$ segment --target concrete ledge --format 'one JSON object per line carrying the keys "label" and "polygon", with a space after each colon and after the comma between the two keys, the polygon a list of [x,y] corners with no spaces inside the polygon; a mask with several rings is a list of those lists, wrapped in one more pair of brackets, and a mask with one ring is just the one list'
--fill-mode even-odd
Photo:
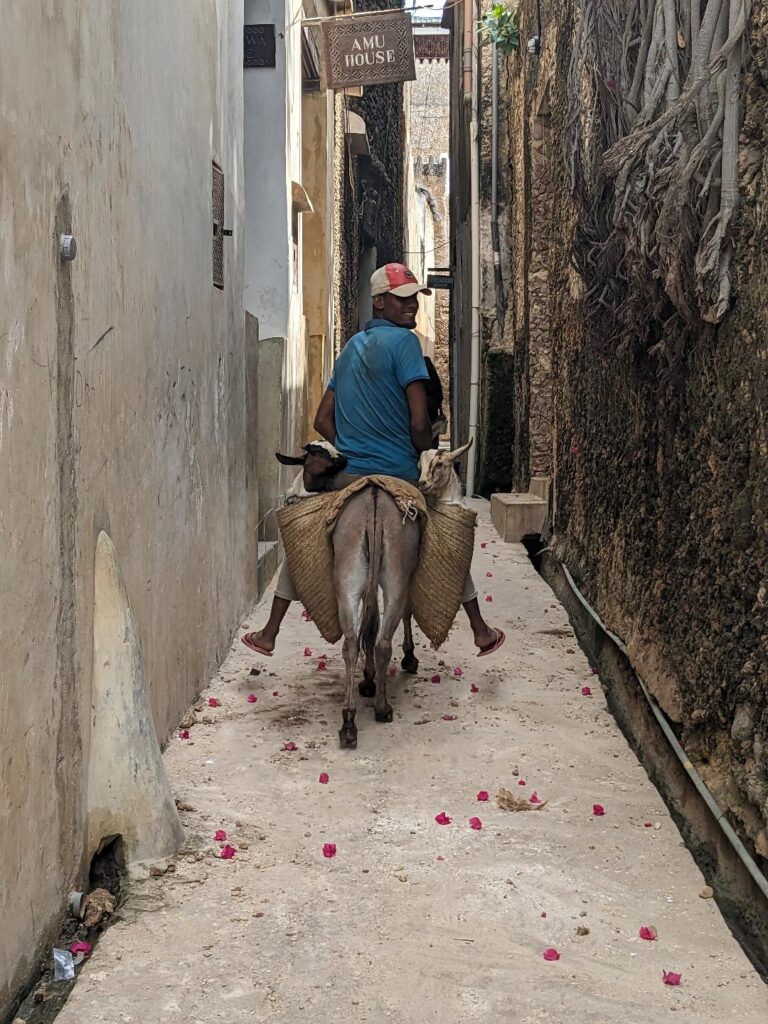
{"label": "concrete ledge", "polygon": [[259,600],[277,571],[278,565],[278,541],[260,541],[258,547],[257,591]]}
{"label": "concrete ledge", "polygon": [[503,493],[491,495],[491,519],[498,533],[505,542],[519,543],[526,536],[540,534],[545,524],[548,506],[548,501],[529,493]]}

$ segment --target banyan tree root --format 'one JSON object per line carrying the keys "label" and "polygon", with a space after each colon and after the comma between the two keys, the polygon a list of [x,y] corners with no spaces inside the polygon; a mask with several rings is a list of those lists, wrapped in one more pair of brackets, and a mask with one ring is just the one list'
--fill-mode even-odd
{"label": "banyan tree root", "polygon": [[740,93],[748,0],[628,0],[587,0],[583,0],[569,72],[569,108],[564,141],[573,194],[580,201],[581,222],[577,231],[575,258],[588,287],[587,301],[595,323],[611,325],[614,340],[632,338],[645,345],[649,335],[649,310],[659,326],[652,339],[669,357],[679,352],[679,336],[698,322],[719,323],[730,305],[734,218],[738,207]]}

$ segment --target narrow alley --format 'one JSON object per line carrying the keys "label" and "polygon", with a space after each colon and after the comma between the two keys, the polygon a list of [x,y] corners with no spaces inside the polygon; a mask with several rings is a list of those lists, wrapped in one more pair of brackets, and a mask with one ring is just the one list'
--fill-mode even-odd
{"label": "narrow alley", "polygon": [[[59,1019],[59,1024],[251,1021],[459,1022],[505,1020],[521,1024],[660,1020],[762,1023],[768,1012],[768,994],[722,919],[668,812],[608,713],[599,683],[576,645],[568,620],[520,546],[500,543],[485,515],[480,525],[474,569],[509,640],[497,659],[476,659],[463,621],[438,654],[419,647],[420,673],[393,677],[394,723],[375,724],[369,701],[361,701],[359,750],[339,750],[336,735],[343,680],[343,660],[294,609],[273,661],[255,659],[238,641],[197,705],[188,739],[172,739],[165,760],[189,838],[171,873],[135,883],[117,922],[108,928]],[[497,807],[496,795],[503,787],[524,801],[539,798],[541,811],[511,812]],[[682,974],[679,988],[662,984],[664,971]],[[644,925],[658,934],[651,942],[639,937]],[[243,626],[254,627],[263,613],[258,608]],[[333,859],[322,856],[327,842],[336,846]],[[220,859],[227,844],[237,851],[231,859]],[[561,959],[547,963],[547,949],[556,949]],[[443,811],[452,820],[445,826],[434,821]]]}
{"label": "narrow alley", "polygon": [[0,69],[0,1024],[294,1024],[471,1024],[766,1024],[768,1003],[768,5],[742,0],[21,0],[4,5]]}

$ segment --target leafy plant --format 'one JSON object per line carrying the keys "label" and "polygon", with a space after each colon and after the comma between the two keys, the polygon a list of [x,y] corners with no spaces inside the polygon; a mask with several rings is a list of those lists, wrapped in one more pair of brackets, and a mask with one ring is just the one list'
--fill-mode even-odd
{"label": "leafy plant", "polygon": [[518,49],[520,40],[520,14],[517,4],[508,6],[502,3],[496,3],[483,16],[481,20],[481,30],[485,43],[495,43],[499,51],[508,54]]}

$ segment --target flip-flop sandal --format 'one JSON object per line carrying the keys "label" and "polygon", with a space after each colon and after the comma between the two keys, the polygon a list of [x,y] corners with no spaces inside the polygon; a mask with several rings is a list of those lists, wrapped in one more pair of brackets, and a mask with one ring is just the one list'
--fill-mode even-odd
{"label": "flip-flop sandal", "polygon": [[269,657],[273,657],[273,652],[263,649],[259,646],[251,641],[250,638],[255,634],[251,633],[246,633],[241,639],[245,646],[256,653]]}
{"label": "flip-flop sandal", "polygon": [[492,644],[480,650],[477,655],[479,657],[486,656],[494,653],[502,646],[506,639],[505,633],[499,629],[494,629],[494,633],[496,634],[496,638]]}

